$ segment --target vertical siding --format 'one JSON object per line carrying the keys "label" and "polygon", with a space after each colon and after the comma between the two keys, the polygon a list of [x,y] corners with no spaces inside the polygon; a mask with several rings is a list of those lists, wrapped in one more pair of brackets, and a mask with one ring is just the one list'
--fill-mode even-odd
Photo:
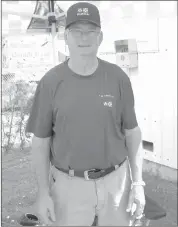
{"label": "vertical siding", "polygon": [[153,142],[154,146],[154,151],[152,152],[145,150],[145,158],[152,161],[177,169],[177,33],[176,18],[163,18],[159,20],[159,47],[160,49],[158,53],[151,53],[139,54],[139,66],[138,70],[130,70],[130,76],[133,86],[136,104],[136,110],[139,122],[143,135],[143,140]]}

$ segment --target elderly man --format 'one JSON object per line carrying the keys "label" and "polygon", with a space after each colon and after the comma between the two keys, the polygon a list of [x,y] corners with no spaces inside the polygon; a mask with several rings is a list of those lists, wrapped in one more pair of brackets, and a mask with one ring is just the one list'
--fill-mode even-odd
{"label": "elderly man", "polygon": [[[32,142],[32,153],[39,187],[37,199],[37,211],[46,224],[52,224],[60,226],[91,226],[95,217],[98,217],[98,226],[130,226],[131,222],[142,215],[145,203],[144,188],[144,183],[142,179],[142,166],[143,154],[140,148],[141,133],[137,123],[134,107],[134,98],[130,80],[126,74],[116,65],[102,60],[97,57],[97,51],[103,39],[99,11],[94,5],[86,2],[80,2],[71,6],[67,12],[65,35],[65,41],[68,46],[70,55],[69,59],[53,68],[41,79],[36,91],[32,108],[26,130],[34,134]],[[49,182],[49,174],[51,172],[54,182],[51,188]],[[137,206],[133,215],[131,211],[134,202]]]}

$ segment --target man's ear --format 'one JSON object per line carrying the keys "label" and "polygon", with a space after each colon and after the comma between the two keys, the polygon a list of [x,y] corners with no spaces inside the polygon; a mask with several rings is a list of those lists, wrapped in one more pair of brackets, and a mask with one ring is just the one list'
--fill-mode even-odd
{"label": "man's ear", "polygon": [[103,40],[103,32],[101,31],[99,36],[98,39],[98,45],[100,46]]}
{"label": "man's ear", "polygon": [[64,32],[64,40],[66,45],[68,45],[68,41],[67,43],[68,37],[68,33],[66,29]]}

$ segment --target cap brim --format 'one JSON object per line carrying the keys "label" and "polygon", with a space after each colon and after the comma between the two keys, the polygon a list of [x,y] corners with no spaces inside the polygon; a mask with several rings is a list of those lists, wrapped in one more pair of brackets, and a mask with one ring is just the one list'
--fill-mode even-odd
{"label": "cap brim", "polygon": [[101,25],[96,23],[96,22],[91,20],[85,19],[80,19],[82,20],[77,20],[73,22],[72,22],[65,26],[65,28],[67,28],[71,25],[77,22],[82,21],[86,21],[95,25],[96,25],[96,26],[101,28]]}

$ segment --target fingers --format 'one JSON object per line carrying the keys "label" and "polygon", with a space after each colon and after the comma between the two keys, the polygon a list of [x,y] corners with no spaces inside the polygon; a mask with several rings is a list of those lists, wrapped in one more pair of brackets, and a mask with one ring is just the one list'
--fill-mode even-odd
{"label": "fingers", "polygon": [[[48,198],[44,198],[44,200],[41,202],[37,203],[37,212],[39,216],[41,223],[45,224],[46,225],[50,225],[54,224],[55,220],[54,202],[53,201],[50,197],[46,197]],[[45,199],[45,203],[44,202]]]}
{"label": "fingers", "polygon": [[44,225],[41,226],[45,225],[48,226],[51,226],[55,223],[51,221],[49,216],[47,215],[41,215],[40,218],[41,221],[39,222]]}
{"label": "fingers", "polygon": [[139,219],[141,219],[143,217],[144,209],[144,205],[145,207],[144,203],[140,204],[142,203],[138,203],[136,207],[136,209],[134,213],[134,218]]}
{"label": "fingers", "polygon": [[51,222],[48,217],[48,212],[47,212],[43,214],[42,213],[38,216],[40,216],[40,222],[43,224],[47,225],[51,224]]}
{"label": "fingers", "polygon": [[126,211],[127,212],[131,212],[134,201],[134,198],[132,192],[129,194],[129,198],[128,205]]}
{"label": "fingers", "polygon": [[50,225],[54,224],[55,220],[55,218],[54,207],[49,207],[48,205],[48,209],[47,207],[46,211],[44,211],[39,214],[41,222],[46,225]]}
{"label": "fingers", "polygon": [[54,205],[52,205],[49,210],[49,215],[52,221],[55,222],[56,220],[55,216]]}
{"label": "fingers", "polygon": [[55,213],[54,204],[53,200],[51,198],[48,206],[48,213],[51,221],[54,222],[56,221]]}
{"label": "fingers", "polygon": [[131,214],[133,217],[133,219],[140,219],[144,216],[143,215],[145,204],[144,200],[143,202],[136,200],[135,199],[134,194],[132,193],[130,193],[129,196],[128,206],[127,207],[126,212],[130,212],[133,214]]}

